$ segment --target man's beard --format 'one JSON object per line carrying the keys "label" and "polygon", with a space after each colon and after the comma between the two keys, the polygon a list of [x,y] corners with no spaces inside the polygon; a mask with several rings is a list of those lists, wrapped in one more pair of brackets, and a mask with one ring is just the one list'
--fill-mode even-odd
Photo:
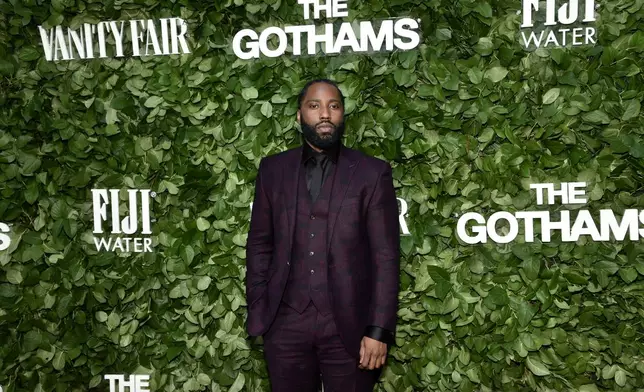
{"label": "man's beard", "polygon": [[[336,126],[336,125],[330,122],[321,122],[314,125],[307,123],[303,120],[301,122],[301,127],[304,138],[312,145],[320,149],[328,149],[338,144],[344,133],[345,128],[344,119],[342,119],[342,122]],[[332,133],[321,136],[316,132],[316,127],[322,124],[333,126],[333,131]]]}

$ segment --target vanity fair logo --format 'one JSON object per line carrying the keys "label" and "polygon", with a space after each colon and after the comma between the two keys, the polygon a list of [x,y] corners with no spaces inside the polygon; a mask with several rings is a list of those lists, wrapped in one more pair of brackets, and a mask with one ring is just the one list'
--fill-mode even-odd
{"label": "vanity fair logo", "polygon": [[[502,211],[494,213],[487,221],[481,214],[474,212],[465,213],[459,218],[457,226],[457,236],[467,244],[487,243],[488,237],[495,243],[509,243],[517,238],[519,231],[519,220],[523,221],[524,229],[524,237],[526,242],[534,242],[535,237],[534,228],[534,221],[539,220],[541,224],[541,242],[551,242],[551,233],[558,230],[561,234],[561,242],[575,242],[583,235],[591,236],[593,241],[609,241],[611,234],[617,241],[623,241],[628,231],[630,241],[637,241],[644,236],[644,228],[639,229],[639,223],[644,224],[644,210],[640,211],[636,209],[625,209],[620,223],[611,209],[601,209],[599,212],[600,222],[596,225],[589,210],[580,210],[571,226],[570,210],[560,210],[560,221],[551,221],[551,211],[520,211],[512,213]],[[561,198],[561,204],[586,204],[585,190],[586,182],[564,182],[559,189],[555,189],[555,183],[531,184],[529,188],[537,190],[537,205],[544,205],[544,190],[548,200],[548,205],[554,205],[556,196]],[[502,234],[498,232],[496,226],[499,221],[505,221],[509,227],[508,233]],[[469,233],[465,226],[472,221],[477,223],[470,228],[474,235]]]}
{"label": "vanity fair logo", "polygon": [[[241,59],[259,58],[261,54],[268,57],[279,57],[288,51],[296,57],[304,53],[303,44],[306,44],[306,54],[311,55],[316,55],[318,44],[324,44],[324,54],[340,53],[344,48],[349,48],[356,53],[382,50],[383,46],[386,51],[401,50],[410,50],[416,48],[420,42],[420,34],[416,30],[419,26],[418,20],[406,17],[405,18],[381,20],[377,29],[373,21],[362,21],[356,24],[354,31],[354,24],[349,22],[343,22],[336,34],[333,23],[327,23],[323,25],[324,33],[318,35],[315,24],[309,24],[280,27],[267,27],[260,34],[250,29],[243,29],[234,35],[232,46],[235,55]],[[318,19],[324,15],[328,18],[345,18],[349,16],[347,0],[297,0],[302,7],[305,20]],[[271,48],[268,44],[273,37],[277,42],[277,47]]]}
{"label": "vanity fair logo", "polygon": [[[404,235],[410,235],[410,233],[406,220],[408,208],[408,204],[405,200],[401,198],[397,198],[397,199],[400,203],[399,216],[399,224],[401,229],[401,233]],[[250,205],[251,212],[252,212],[253,202],[251,202]]]}
{"label": "vanity fair logo", "polygon": [[[571,0],[564,2],[557,8],[557,0],[546,0],[544,11],[543,1],[535,0],[522,0],[522,10],[518,12],[522,14],[521,34],[522,42],[525,48],[555,47],[576,46],[596,44],[596,29],[592,23],[596,21],[595,10],[598,6],[594,0],[584,0],[584,6],[580,6],[580,0]],[[541,21],[545,13],[545,21],[537,23],[534,20],[535,16],[541,16]]]}
{"label": "vanity fair logo", "polygon": [[46,60],[51,61],[102,58],[107,58],[107,45],[114,45],[114,57],[119,58],[127,55],[136,56],[155,56],[191,53],[186,40],[187,24],[182,18],[161,18],[163,19],[105,21],[95,24],[85,23],[75,29],[58,26],[48,29],[38,26],[41,40]]}
{"label": "vanity fair logo", "polygon": [[[129,215],[121,219],[120,212],[119,189],[92,189],[93,214],[94,226],[93,234],[101,234],[105,233],[103,225],[108,219],[108,204],[110,208],[111,225],[109,230],[110,238],[94,237],[94,241],[97,251],[114,251],[139,253],[144,252],[152,252],[152,239],[144,236],[151,235],[150,200],[157,195],[148,189],[128,189],[128,209]],[[139,213],[141,218],[141,229],[139,230]],[[130,236],[136,233],[141,236]]]}

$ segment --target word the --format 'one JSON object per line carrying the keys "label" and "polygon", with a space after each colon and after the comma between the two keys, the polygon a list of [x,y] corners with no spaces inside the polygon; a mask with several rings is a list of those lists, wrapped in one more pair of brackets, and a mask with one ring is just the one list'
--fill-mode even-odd
{"label": "word the", "polygon": [[[359,23],[359,33],[355,32],[352,23],[346,22],[342,23],[336,35],[334,31],[334,26],[331,22],[324,25],[324,33],[316,34],[316,25],[310,24],[281,27],[268,27],[259,34],[253,30],[249,29],[240,30],[233,38],[233,50],[236,56],[242,59],[258,58],[262,55],[269,57],[278,57],[284,54],[290,45],[293,55],[297,56],[304,52],[302,43],[306,43],[306,54],[311,55],[317,54],[317,44],[324,44],[324,53],[328,54],[339,53],[345,48],[350,47],[353,52],[380,51],[384,45],[386,51],[391,51],[395,48],[402,50],[410,50],[416,48],[420,42],[420,36],[416,30],[419,26],[417,20],[409,18],[403,18],[396,20],[390,19],[381,21],[379,28],[375,28],[371,21],[363,21]],[[303,7],[305,20],[314,19],[319,19],[323,14],[330,18],[339,17],[348,17],[347,0],[327,0],[324,4],[319,0],[297,0]],[[272,37],[277,38],[277,48],[270,48],[268,44]],[[245,38],[250,39],[242,44]]]}
{"label": "word the", "polygon": [[[134,56],[166,55],[191,53],[186,40],[187,24],[180,18],[163,18],[158,20],[107,21],[96,24],[85,23],[77,29],[68,28],[64,30],[62,26],[57,26],[48,30],[38,26],[46,60],[50,61],[99,58],[107,58],[107,46],[113,38],[115,53],[115,57],[123,57],[127,54]],[[131,47],[125,47],[128,41]]]}
{"label": "word the", "polygon": [[149,375],[130,375],[129,379],[127,382],[124,375],[114,374],[103,375],[105,380],[109,380],[109,388],[110,392],[117,392],[117,385],[118,387],[118,392],[125,392],[125,388],[128,388],[129,392],[149,392]]}
{"label": "word the", "polygon": [[[569,210],[560,210],[560,221],[551,221],[551,211],[521,211],[513,213],[501,211],[493,214],[487,220],[479,213],[469,212],[462,215],[459,219],[457,225],[457,233],[459,238],[467,244],[487,243],[488,236],[495,243],[508,243],[514,240],[518,236],[520,225],[519,220],[523,220],[525,242],[534,242],[535,238],[534,227],[535,220],[539,220],[541,225],[541,242],[551,242],[552,231],[560,231],[562,242],[575,242],[583,235],[588,235],[595,241],[609,241],[612,235],[615,240],[623,241],[628,232],[629,239],[635,241],[644,236],[644,229],[640,227],[640,222],[644,226],[644,210],[626,209],[619,223],[613,211],[608,209],[603,209],[599,211],[600,222],[597,226],[589,210],[580,210],[572,223]],[[548,197],[548,204],[554,204],[556,196],[561,198],[561,204],[581,204],[586,203],[583,190],[577,189],[586,187],[584,182],[561,183],[561,188],[557,190],[552,183],[540,184],[531,184],[531,189],[537,189],[537,204],[544,204],[543,190]],[[496,228],[497,223],[502,220],[508,223],[509,228],[507,233],[503,235],[499,234]],[[465,227],[471,221],[477,222],[470,228],[474,235],[469,234]]]}
{"label": "word the", "polygon": [[104,249],[108,251],[120,250],[122,252],[151,252],[152,239],[137,237],[121,237],[120,234],[132,235],[138,232],[138,218],[139,208],[136,195],[140,194],[140,210],[142,226],[139,235],[151,235],[150,198],[156,194],[147,189],[143,190],[128,189],[129,215],[121,220],[120,216],[119,195],[119,189],[92,189],[93,205],[94,234],[104,234],[103,223],[108,220],[107,206],[110,205],[111,225],[110,234],[118,236],[106,239],[94,237],[94,241],[97,251]]}
{"label": "word the", "polygon": [[[0,222],[0,251],[6,250],[10,245],[11,244],[11,240],[10,236],[5,233],[10,233],[10,228],[7,224]],[[0,388],[0,392],[2,392],[1,387]]]}
{"label": "word the", "polygon": [[[579,0],[571,0],[557,8],[554,0],[546,0],[545,21],[543,25],[535,27],[533,19],[533,11],[539,11],[539,0],[522,0],[522,23],[520,28],[525,30],[521,31],[521,36],[526,49],[532,46],[536,48],[543,46],[563,47],[569,45],[575,46],[595,44],[596,29],[591,27],[556,28],[560,25],[569,26],[579,22],[580,14]],[[583,12],[583,18],[579,23],[584,24],[595,22],[595,0],[585,0]]]}

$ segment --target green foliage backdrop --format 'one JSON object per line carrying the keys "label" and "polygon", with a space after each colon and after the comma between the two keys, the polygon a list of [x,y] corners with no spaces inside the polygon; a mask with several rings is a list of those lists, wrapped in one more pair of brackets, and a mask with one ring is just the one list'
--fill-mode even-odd
{"label": "green foliage backdrop", "polygon": [[[541,209],[527,185],[532,182],[588,181],[589,210],[643,208],[644,149],[641,104],[643,98],[644,0],[603,0],[598,10],[598,45],[588,48],[523,51],[517,38],[520,2],[503,0],[417,1],[349,1],[350,20],[372,20],[395,16],[421,18],[423,38],[418,50],[388,54],[236,60],[229,45],[238,29],[303,23],[302,10],[295,0],[184,1],[8,0],[0,4],[0,222],[12,224],[12,247],[0,253],[0,384],[8,391],[62,391],[107,390],[104,373],[151,373],[153,391],[268,391],[267,374],[259,344],[245,335],[245,244],[257,165],[261,157],[300,144],[295,121],[296,95],[308,78],[324,76],[337,79],[347,97],[348,125],[346,144],[392,162],[398,194],[409,202],[408,224],[412,235],[402,237],[401,302],[398,336],[378,391],[633,391],[643,387],[644,247],[640,241],[593,243],[584,237],[576,243],[522,243],[521,236],[511,244],[463,245],[455,237],[457,214]],[[188,20],[192,55],[45,62],[37,26],[71,26],[108,20],[174,17]],[[150,188],[158,193],[153,204],[155,253],[119,255],[94,251],[92,241],[91,188]]]}

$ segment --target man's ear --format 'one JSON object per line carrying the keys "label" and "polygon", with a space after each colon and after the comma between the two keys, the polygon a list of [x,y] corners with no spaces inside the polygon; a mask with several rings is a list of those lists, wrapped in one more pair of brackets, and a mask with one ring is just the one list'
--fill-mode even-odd
{"label": "man's ear", "polygon": [[297,122],[300,123],[301,123],[301,114],[300,109],[298,109],[296,117],[297,118]]}

